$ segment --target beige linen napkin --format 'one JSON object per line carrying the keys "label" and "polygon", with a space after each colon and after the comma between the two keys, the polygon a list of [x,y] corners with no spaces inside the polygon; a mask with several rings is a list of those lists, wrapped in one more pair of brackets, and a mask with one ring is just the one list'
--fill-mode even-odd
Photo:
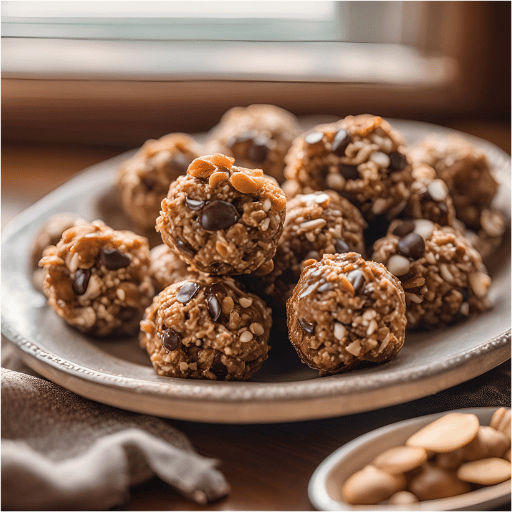
{"label": "beige linen napkin", "polygon": [[185,435],[173,427],[167,420],[120,410],[82,398],[44,379],[2,368],[1,373],[2,479],[2,509],[46,510],[50,509],[85,510],[108,509],[127,500],[129,486],[142,482],[156,475],[187,497],[203,504],[228,494],[229,487],[223,475],[216,468],[218,461],[197,455]]}

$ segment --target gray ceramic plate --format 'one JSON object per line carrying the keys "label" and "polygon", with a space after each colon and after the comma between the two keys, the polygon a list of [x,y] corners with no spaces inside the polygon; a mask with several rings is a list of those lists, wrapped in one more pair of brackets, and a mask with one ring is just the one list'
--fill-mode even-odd
{"label": "gray ceramic plate", "polygon": [[[489,269],[493,280],[490,292],[493,309],[461,324],[433,332],[408,334],[404,348],[394,360],[387,364],[322,378],[300,362],[286,338],[286,333],[275,328],[271,340],[272,350],[261,370],[249,382],[218,382],[174,379],[157,376],[135,338],[110,341],[87,337],[65,325],[45,303],[45,298],[31,286],[29,249],[34,235],[47,218],[58,212],[72,211],[89,220],[101,218],[115,228],[132,228],[116,209],[116,197],[112,184],[115,169],[128,155],[122,155],[90,168],[22,213],[4,230],[2,244],[2,331],[16,346],[27,363],[45,377],[87,398],[129,410],[167,417],[197,421],[235,423],[282,422],[337,416],[376,409],[426,396],[468,380],[489,370],[510,357],[510,243],[508,239],[495,256]],[[486,141],[467,137],[485,150],[501,183],[497,204],[509,217],[510,207],[510,156]],[[391,121],[411,144],[431,133],[446,135],[452,131],[441,127],[413,122]]]}

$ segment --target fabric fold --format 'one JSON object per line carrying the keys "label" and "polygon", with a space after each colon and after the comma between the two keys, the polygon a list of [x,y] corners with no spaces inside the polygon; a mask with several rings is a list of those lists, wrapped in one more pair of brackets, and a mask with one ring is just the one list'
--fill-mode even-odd
{"label": "fabric fold", "polygon": [[183,495],[201,504],[220,498],[229,492],[229,486],[221,472],[217,468],[219,461],[196,454],[186,436],[172,426],[168,420],[124,411],[85,399],[57,385],[42,379],[2,368],[2,508],[7,509],[108,509],[127,500],[130,485],[140,483],[156,475]]}

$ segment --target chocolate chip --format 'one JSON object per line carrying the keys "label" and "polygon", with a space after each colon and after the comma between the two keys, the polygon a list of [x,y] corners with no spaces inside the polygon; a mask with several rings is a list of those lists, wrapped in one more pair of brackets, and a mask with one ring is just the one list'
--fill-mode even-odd
{"label": "chocolate chip", "polygon": [[191,210],[196,211],[194,210],[199,210],[205,205],[205,201],[201,200],[192,199],[187,196],[185,200],[187,207]]}
{"label": "chocolate chip", "polygon": [[336,239],[335,244],[335,249],[337,253],[345,253],[350,252],[350,248],[347,243],[342,240],[338,239]]}
{"label": "chocolate chip", "polygon": [[201,216],[201,225],[204,230],[209,231],[215,231],[229,228],[231,226],[236,223],[239,218],[239,215],[235,207],[229,202],[218,200],[216,200],[211,202],[203,208]]}
{"label": "chocolate chip", "polygon": [[247,159],[255,163],[259,164],[263,163],[266,159],[268,155],[269,151],[269,147],[267,145],[268,139],[261,137],[257,137],[248,148],[246,153]]}
{"label": "chocolate chip", "polygon": [[141,182],[145,185],[146,189],[149,191],[153,190],[157,183],[157,180],[153,177],[148,175],[141,178]]}
{"label": "chocolate chip", "polygon": [[199,284],[195,282],[189,281],[182,286],[179,291],[176,297],[179,302],[185,304],[192,299],[200,288]]}
{"label": "chocolate chip", "polygon": [[308,144],[313,145],[318,143],[323,139],[324,133],[320,132],[313,132],[308,134],[304,137],[304,141]]}
{"label": "chocolate chip", "polygon": [[345,156],[345,151],[348,145],[352,139],[350,135],[344,129],[340,129],[336,134],[333,141],[332,148],[333,153],[340,157]]}
{"label": "chocolate chip", "polygon": [[91,269],[80,269],[80,268],[76,270],[74,279],[72,285],[73,292],[77,295],[82,295],[86,292],[91,274]]}
{"label": "chocolate chip", "polygon": [[212,364],[210,368],[210,371],[215,374],[218,380],[224,380],[228,373],[228,370],[226,366],[222,363],[221,358],[221,353],[217,352],[213,360]]}
{"label": "chocolate chip", "polygon": [[115,270],[126,267],[130,264],[131,260],[130,256],[116,249],[103,248],[100,252],[99,263],[103,265],[110,270]]}
{"label": "chocolate chip", "polygon": [[347,180],[349,180],[358,179],[360,176],[356,166],[349,165],[343,164],[338,164],[338,169],[341,175]]}
{"label": "chocolate chip", "polygon": [[425,252],[425,243],[423,237],[415,233],[410,233],[398,242],[398,251],[401,255],[415,259],[422,257]]}
{"label": "chocolate chip", "polygon": [[183,253],[191,257],[195,257],[195,251],[179,238],[175,239],[175,244],[178,249],[179,250]]}
{"label": "chocolate chip", "polygon": [[398,151],[396,151],[389,154],[390,162],[389,170],[393,171],[400,171],[404,169],[406,167],[407,163],[407,159],[405,155]]}
{"label": "chocolate chip", "polygon": [[298,322],[301,327],[307,334],[312,335],[314,332],[314,325],[309,323],[304,320],[300,318],[299,317]]}
{"label": "chocolate chip", "polygon": [[220,283],[214,283],[209,287],[208,292],[213,294],[217,297],[224,295],[228,295],[227,294],[225,287]]}
{"label": "chocolate chip", "polygon": [[330,291],[334,289],[331,283],[330,282],[326,282],[318,287],[317,291],[320,292],[325,292]]}
{"label": "chocolate chip", "polygon": [[207,304],[208,310],[213,321],[217,322],[220,316],[222,311],[221,306],[219,301],[214,293],[208,292],[207,295]]}
{"label": "chocolate chip", "polygon": [[356,295],[360,295],[364,288],[365,288],[366,282],[364,275],[360,270],[356,269],[346,275],[347,278],[351,283],[354,288]]}
{"label": "chocolate chip", "polygon": [[177,332],[171,328],[168,328],[161,333],[160,336],[163,348],[168,352],[175,350],[178,346],[181,340],[181,335]]}
{"label": "chocolate chip", "polygon": [[406,236],[408,234],[413,232],[415,228],[415,223],[412,221],[406,221],[396,226],[392,233],[393,234],[397,236],[402,237]]}

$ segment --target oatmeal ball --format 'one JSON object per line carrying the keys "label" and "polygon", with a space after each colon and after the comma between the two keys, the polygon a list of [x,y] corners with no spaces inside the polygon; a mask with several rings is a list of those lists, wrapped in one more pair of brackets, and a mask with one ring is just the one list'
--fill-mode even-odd
{"label": "oatmeal ball", "polygon": [[[355,116],[349,116],[335,123],[319,125],[295,140],[286,157],[285,177],[293,183],[286,183],[286,193],[292,195],[297,189],[304,193],[316,190],[333,189],[349,199],[354,204],[358,206],[367,220],[382,214],[392,218],[399,214],[406,204],[410,193],[409,188],[412,181],[411,167],[403,149],[403,142],[399,134],[390,127],[389,123],[379,117],[366,114]],[[297,182],[294,189],[293,182]]]}
{"label": "oatmeal ball", "polygon": [[455,218],[455,211],[452,200],[447,186],[445,182],[437,177],[436,170],[425,164],[413,168],[412,173],[413,182],[410,187],[411,194],[405,207],[400,216],[404,218],[425,219],[432,221],[441,225],[453,225]]}
{"label": "oatmeal ball", "polygon": [[320,260],[324,254],[330,254],[354,251],[363,255],[365,251],[363,233],[365,222],[359,210],[347,200],[334,191],[317,192],[306,195],[297,195],[287,203],[287,212],[283,233],[279,241],[274,259],[274,268],[272,272],[257,280],[262,292],[269,296],[274,304],[284,307],[300,277],[302,261],[309,259]]}
{"label": "oatmeal ball", "polygon": [[219,278],[198,275],[193,279],[172,284],[155,297],[151,306],[147,308],[144,319],[141,323],[140,343],[147,351],[158,375],[182,378],[197,378],[217,380],[247,380],[263,365],[270,348],[267,343],[272,322],[270,310],[259,297],[243,292],[238,283],[229,277]]}
{"label": "oatmeal ball", "polygon": [[45,274],[44,269],[38,267],[39,262],[43,255],[44,250],[49,246],[56,245],[61,238],[64,231],[72,227],[86,222],[76,214],[71,212],[64,212],[53,215],[45,222],[37,233],[32,245],[31,254],[31,259],[33,271],[32,276],[32,282],[34,286],[38,291],[43,292],[43,283]]}
{"label": "oatmeal ball", "polygon": [[218,125],[213,128],[209,134],[206,145],[209,153],[221,153],[235,158],[236,164],[244,167],[262,169],[267,174],[275,178],[280,184],[283,180],[284,158],[294,138],[300,134],[301,130],[296,117],[288,111],[273,105],[255,104],[247,107],[235,107],[227,111],[221,119]]}
{"label": "oatmeal ball", "polygon": [[473,230],[466,227],[462,221],[455,219],[454,223],[454,227],[460,231],[472,244],[475,249],[479,252],[484,261],[488,260],[502,245],[505,232],[507,228],[507,224],[504,216],[499,210],[490,208],[482,211],[481,216],[481,228],[477,230]]}
{"label": "oatmeal ball", "polygon": [[403,344],[406,321],[404,293],[399,282],[383,265],[370,261],[365,261],[358,253],[350,252],[336,255],[325,254],[320,262],[313,260],[306,261],[299,281],[291,298],[286,302],[287,310],[289,337],[299,356],[307,365],[324,373],[334,373],[351,369],[362,361],[383,362],[390,360],[399,352]]}
{"label": "oatmeal ball", "polygon": [[157,221],[157,230],[161,234],[163,242],[176,251],[182,259],[191,265],[192,269],[214,275],[247,274],[259,269],[260,273],[269,272],[273,265],[272,261],[283,226],[286,210],[286,199],[281,189],[269,180],[264,178],[261,170],[244,169],[233,165],[234,159],[218,154],[197,158],[189,167],[186,176],[179,177],[171,186],[167,197],[162,201],[161,214]]}
{"label": "oatmeal ball", "polygon": [[47,296],[50,305],[66,322],[83,332],[99,336],[124,333],[132,334],[136,332],[145,308],[151,303],[154,291],[148,271],[149,267],[149,248],[147,239],[127,231],[115,231],[98,220],[91,223],[80,224],[65,231],[57,244],[46,249],[39,265],[45,269],[44,292]]}
{"label": "oatmeal ball", "polygon": [[463,235],[452,227],[438,225],[426,220],[414,220],[393,224],[390,228],[389,234],[375,243],[372,259],[385,265],[391,273],[400,279],[406,297],[408,327],[417,327],[432,328],[450,323],[466,317],[472,313],[486,310],[489,306],[487,295],[491,280],[487,274],[480,255]]}
{"label": "oatmeal ball", "polygon": [[190,163],[203,153],[201,146],[188,135],[180,133],[173,133],[156,140],[148,140],[134,156],[122,164],[116,174],[116,185],[120,194],[121,206],[125,214],[140,228],[144,230],[154,230],[155,222],[159,214],[161,202],[166,195],[170,185],[179,176],[185,174]]}
{"label": "oatmeal ball", "polygon": [[484,152],[458,136],[452,136],[444,139],[429,137],[410,151],[409,156],[415,165],[425,164],[429,165],[435,169],[439,178],[445,181],[452,197],[457,217],[469,227],[478,229],[481,225],[480,217],[483,211],[489,208],[498,189],[498,183],[491,174],[490,165]]}
{"label": "oatmeal ball", "polygon": [[168,286],[176,282],[195,277],[198,274],[188,269],[188,265],[178,257],[178,255],[165,244],[161,244],[150,250],[150,263],[149,272],[156,292],[158,293]]}

